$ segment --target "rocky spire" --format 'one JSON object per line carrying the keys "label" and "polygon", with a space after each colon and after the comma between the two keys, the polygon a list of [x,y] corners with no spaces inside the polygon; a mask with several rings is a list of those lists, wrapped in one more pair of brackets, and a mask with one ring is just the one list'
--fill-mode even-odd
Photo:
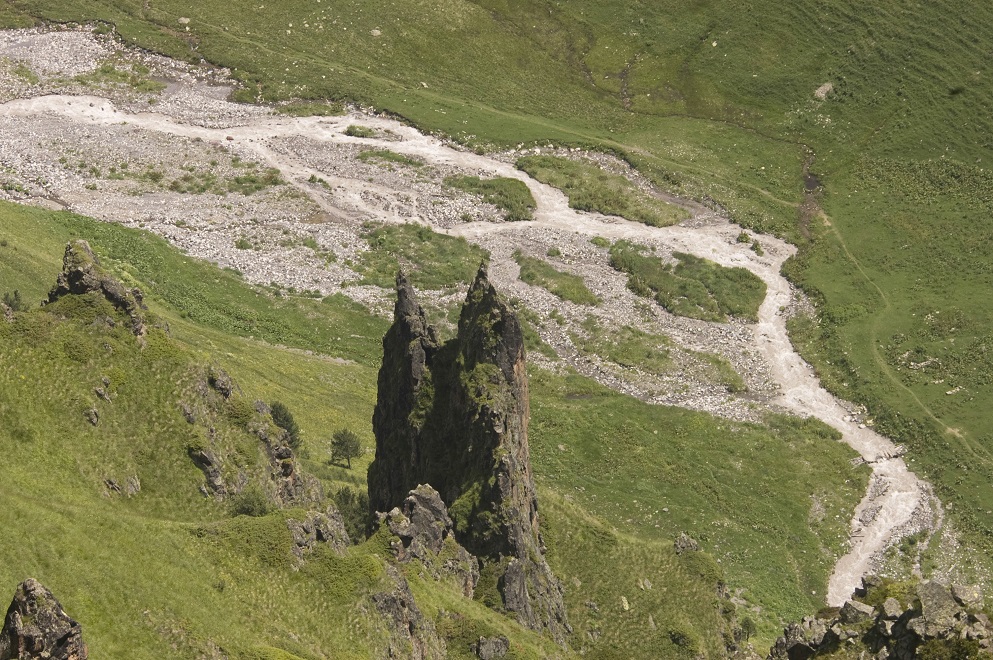
{"label": "rocky spire", "polygon": [[430,484],[441,496],[453,520],[457,541],[485,563],[498,565],[496,585],[502,595],[504,608],[515,613],[521,624],[536,630],[547,629],[560,641],[568,630],[560,585],[544,559],[544,548],[540,533],[537,498],[529,459],[528,432],[529,405],[523,334],[514,312],[503,302],[481,267],[469,291],[459,319],[458,337],[440,346],[404,276],[398,276],[395,321],[384,339],[384,360],[379,376],[379,393],[373,424],[377,442],[376,457],[369,471],[370,503],[374,511],[388,511],[400,505],[418,484]]}

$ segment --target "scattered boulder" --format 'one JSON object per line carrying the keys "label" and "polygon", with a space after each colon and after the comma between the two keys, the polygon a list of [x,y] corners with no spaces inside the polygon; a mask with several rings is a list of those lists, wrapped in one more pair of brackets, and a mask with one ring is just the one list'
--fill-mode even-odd
{"label": "scattered boulder", "polygon": [[91,408],[83,412],[85,418],[91,425],[96,426],[99,424],[99,411],[95,408]]}
{"label": "scattered boulder", "polygon": [[2,302],[0,302],[0,312],[2,312],[3,319],[7,322],[12,322],[14,318],[14,311],[9,306]]}
{"label": "scattered boulder", "polygon": [[981,607],[983,602],[983,597],[981,589],[977,586],[973,585],[951,585],[951,593],[953,597],[958,603],[964,607]]}
{"label": "scattered boulder", "polygon": [[206,487],[214,494],[219,497],[225,496],[228,491],[223,479],[222,464],[217,455],[209,449],[198,447],[192,447],[187,450],[190,457],[199,469],[203,472],[206,479]]}
{"label": "scattered boulder", "polygon": [[699,551],[700,547],[697,541],[684,532],[682,532],[674,541],[674,548],[677,555],[681,555],[683,552],[690,551]]}
{"label": "scattered boulder", "polygon": [[84,660],[88,657],[87,648],[82,638],[82,630],[80,624],[68,616],[51,592],[36,580],[28,579],[19,585],[6,615],[4,626],[0,632],[0,660],[28,660],[37,659],[64,660]]}
{"label": "scattered boulder", "polygon": [[147,332],[142,294],[139,289],[128,289],[102,267],[87,241],[78,238],[67,244],[63,260],[63,269],[48,296],[48,303],[52,303],[67,295],[82,295],[93,292],[98,293],[129,317],[134,335],[142,338]]}
{"label": "scattered boulder", "polygon": [[855,624],[872,619],[875,615],[875,609],[871,606],[858,601],[849,600],[841,608],[839,614],[840,621],[845,624]]}
{"label": "scattered boulder", "polygon": [[[857,600],[848,601],[833,619],[804,618],[802,622],[789,625],[770,651],[770,660],[806,660],[815,655],[827,655],[839,650],[843,642],[846,657],[873,655],[878,659],[913,660],[923,644],[957,653],[970,644],[968,653],[989,652],[993,647],[993,627],[985,614],[967,609],[945,585],[932,581],[917,584],[915,605],[905,609],[895,597],[887,597],[876,608]],[[876,589],[885,587],[885,582],[877,578],[865,578],[862,589],[856,590],[856,598],[873,598]],[[956,590],[964,598],[971,598],[975,593],[971,588],[961,587]]]}

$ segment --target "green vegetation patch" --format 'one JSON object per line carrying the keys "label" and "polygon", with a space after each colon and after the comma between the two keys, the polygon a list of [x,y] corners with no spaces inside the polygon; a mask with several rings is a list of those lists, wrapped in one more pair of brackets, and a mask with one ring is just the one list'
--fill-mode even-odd
{"label": "green vegetation patch", "polygon": [[498,177],[490,179],[482,179],[477,176],[451,176],[445,178],[444,183],[451,187],[481,196],[484,202],[492,204],[505,211],[505,221],[524,221],[533,219],[533,212],[536,207],[536,203],[527,185],[517,179],[506,177]]}
{"label": "green vegetation patch", "polygon": [[377,133],[375,129],[368,127],[357,125],[350,125],[345,129],[344,134],[351,137],[367,138],[371,138],[375,137]]}
{"label": "green vegetation patch", "polygon": [[766,283],[746,269],[739,267],[727,268],[705,259],[679,252],[672,253],[678,261],[676,265],[664,263],[656,256],[651,255],[648,248],[622,239],[610,248],[610,263],[616,270],[628,274],[628,287],[637,294],[654,299],[665,309],[674,314],[710,321],[726,322],[728,316],[734,316],[753,321],[757,321],[757,314],[766,292]]}
{"label": "green vegetation patch", "polygon": [[306,349],[366,364],[377,364],[381,358],[380,339],[386,328],[385,322],[373,316],[363,307],[338,294],[321,299],[291,296],[276,297],[247,285],[236,271],[218,269],[215,265],[188,257],[171,247],[165,240],[147,232],[133,230],[68,213],[39,210],[10,203],[0,203],[0,224],[9,245],[0,248],[0,290],[19,290],[27,303],[39,300],[47,293],[61,267],[61,255],[68,239],[85,236],[106,266],[127,284],[142,288],[147,301],[168,306],[183,318],[203,326],[241,337],[251,337],[271,343]]}
{"label": "green vegetation patch", "polygon": [[574,501],[637,539],[667,542],[686,531],[720,562],[731,590],[743,589],[742,598],[763,609],[759,622],[764,639],[781,633],[781,619],[793,619],[820,608],[835,560],[847,550],[848,523],[868,481],[868,468],[851,468],[852,450],[838,441],[839,433],[815,420],[772,415],[764,425],[734,422],[678,408],[650,405],[612,391],[579,376],[557,376],[538,369],[531,370],[531,447],[536,477],[541,485],[570,495]]}
{"label": "green vegetation patch", "polygon": [[275,106],[275,110],[279,113],[294,117],[317,116],[339,116],[344,114],[344,105],[339,102],[318,102],[297,101]]}
{"label": "green vegetation patch", "polygon": [[135,91],[145,93],[159,93],[166,89],[166,84],[149,78],[150,68],[137,63],[132,64],[126,68],[119,68],[114,61],[107,61],[102,64],[93,72],[76,76],[76,82],[86,85],[100,86],[109,85],[127,85]]}
{"label": "green vegetation patch", "polygon": [[418,158],[405,155],[386,149],[368,149],[360,152],[355,158],[363,162],[372,162],[384,165],[395,164],[418,168],[423,166],[424,162]]}
{"label": "green vegetation patch", "polygon": [[573,333],[572,338],[575,345],[583,352],[595,355],[626,368],[636,368],[649,374],[663,375],[672,369],[669,346],[670,342],[667,336],[649,334],[628,325],[616,330],[605,328],[595,317],[590,316],[581,324],[585,334]]}
{"label": "green vegetation patch", "polygon": [[470,283],[481,264],[489,259],[489,253],[483,249],[470,244],[463,238],[449,236],[435,232],[427,226],[416,224],[374,226],[364,235],[371,249],[363,252],[353,266],[362,276],[359,284],[370,284],[386,288],[393,288],[397,271],[403,267],[416,287],[424,289],[438,289]]}
{"label": "green vegetation patch", "polygon": [[517,167],[539,181],[562,189],[568,197],[570,207],[579,210],[614,215],[653,226],[665,226],[674,224],[690,215],[684,209],[647,195],[623,176],[607,173],[591,162],[573,160],[559,157],[538,155],[522,157],[516,163]]}
{"label": "green vegetation patch", "polygon": [[520,265],[520,279],[528,284],[544,288],[561,299],[583,305],[600,305],[600,299],[588,289],[582,277],[556,269],[544,260],[524,255],[520,250],[516,250],[513,255],[514,260]]}

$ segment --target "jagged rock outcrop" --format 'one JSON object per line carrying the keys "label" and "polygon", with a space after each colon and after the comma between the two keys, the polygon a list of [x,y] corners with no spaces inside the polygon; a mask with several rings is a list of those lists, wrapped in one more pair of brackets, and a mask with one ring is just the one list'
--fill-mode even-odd
{"label": "jagged rock outcrop", "polygon": [[459,585],[465,596],[471,598],[479,578],[478,560],[456,542],[453,532],[453,523],[439,494],[428,485],[421,485],[411,491],[401,507],[396,507],[386,514],[378,514],[380,525],[386,525],[389,531],[400,539],[391,544],[395,558],[401,562],[407,562],[414,558],[418,559],[439,579],[451,575]]}
{"label": "jagged rock outcrop", "polygon": [[401,505],[416,485],[429,484],[438,491],[454,522],[455,537],[468,551],[493,568],[505,608],[515,613],[522,624],[536,630],[546,629],[560,642],[568,630],[561,586],[544,560],[544,548],[539,529],[537,500],[529,457],[528,436],[529,402],[522,329],[515,315],[500,298],[482,267],[469,290],[460,316],[457,337],[441,345],[428,322],[405,275],[398,275],[394,323],[384,338],[384,359],[379,375],[379,394],[373,422],[377,443],[376,457],[368,473],[370,505],[374,512],[388,511]]}
{"label": "jagged rock outcrop", "polygon": [[65,660],[84,660],[88,657],[80,624],[68,616],[51,592],[36,580],[28,579],[18,586],[13,600],[7,612],[3,628],[0,632],[0,660],[31,660],[36,659]]}
{"label": "jagged rock outcrop", "polygon": [[422,614],[416,603],[405,578],[395,567],[387,565],[387,575],[393,584],[392,590],[372,594],[371,599],[377,610],[385,621],[390,634],[388,644],[387,657],[408,660],[440,660],[446,657],[446,646],[444,640],[439,637],[433,623]]}
{"label": "jagged rock outcrop", "polygon": [[876,589],[885,588],[878,578],[868,577],[856,595],[882,601],[875,607],[856,600],[846,602],[835,617],[828,619],[806,617],[799,623],[791,623],[776,642],[769,655],[769,660],[806,660],[816,655],[828,654],[840,648],[843,643],[849,651],[863,651],[880,659],[913,660],[924,645],[936,646],[949,653],[949,657],[963,657],[983,651],[988,654],[993,648],[993,625],[985,614],[978,610],[981,599],[976,589],[957,586],[951,590],[936,581],[926,581],[917,585],[910,606],[906,607],[895,597],[879,598]]}
{"label": "jagged rock outcrop", "polygon": [[338,554],[344,554],[350,542],[341,514],[336,507],[330,505],[323,511],[309,511],[305,519],[301,521],[289,518],[286,522],[294,541],[292,551],[298,562],[299,566],[307,555],[320,545],[325,545],[331,548]]}
{"label": "jagged rock outcrop", "polygon": [[48,295],[48,302],[52,303],[67,295],[80,295],[93,292],[99,293],[120,310],[129,316],[134,336],[142,337],[148,332],[143,311],[146,309],[142,301],[142,292],[138,289],[128,289],[120,282],[104,270],[87,241],[80,239],[68,242],[63,260],[63,270],[58,276],[56,284]]}

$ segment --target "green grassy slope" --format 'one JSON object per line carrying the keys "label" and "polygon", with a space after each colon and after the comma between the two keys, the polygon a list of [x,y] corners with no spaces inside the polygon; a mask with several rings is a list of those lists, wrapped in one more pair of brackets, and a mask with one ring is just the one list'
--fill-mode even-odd
{"label": "green grassy slope", "polygon": [[[219,647],[239,657],[266,657],[263,647],[282,648],[300,657],[364,657],[375,653],[381,636],[376,619],[355,615],[353,604],[382,585],[382,539],[375,537],[343,557],[319,554],[303,572],[292,572],[284,518],[294,512],[274,512],[263,518],[229,517],[228,506],[205,499],[196,491],[203,477],[186,456],[191,431],[177,404],[204,363],[216,364],[233,375],[246,398],[287,402],[302,428],[304,465],[331,490],[344,486],[363,489],[372,442],[370,426],[377,368],[360,358],[377,352],[383,322],[339,300],[277,299],[230,274],[184,256],[154,236],[68,214],[2,204],[0,210],[8,258],[0,268],[0,290],[20,290],[36,301],[56,275],[65,239],[85,235],[110,269],[144,290],[155,318],[169,323],[169,337],[156,328],[141,351],[122,323],[114,329],[93,320],[111,312],[104,304],[71,298],[17,315],[13,324],[0,323],[0,450],[9,458],[0,469],[8,543],[0,544],[0,587],[8,590],[29,574],[44,581],[84,625],[93,651],[103,657],[121,657],[130,645],[142,657],[163,657],[174,644],[184,658]],[[594,657],[715,655],[730,627],[720,616],[713,583],[721,579],[762,612],[751,612],[766,638],[781,622],[816,602],[808,590],[822,591],[847,518],[864,485],[864,476],[847,468],[849,453],[818,429],[776,421],[767,426],[738,426],[703,415],[641,404],[575,377],[564,379],[538,371],[532,379],[532,452],[540,482],[550,559],[565,581],[570,616],[579,631],[572,645]],[[522,657],[543,657],[548,643],[420,576],[411,568],[412,586],[455,650],[474,634],[507,633]],[[357,431],[366,450],[350,470],[327,466],[329,434],[342,426]],[[265,344],[230,319],[249,308],[261,316],[275,302],[285,326]],[[217,279],[220,285],[205,292],[213,314],[200,317],[169,301],[170,292]],[[675,556],[671,538],[687,530],[721,561],[698,554]],[[356,360],[317,331],[360,329]],[[104,495],[106,478],[122,483],[132,474],[141,478],[141,492],[134,498]],[[252,439],[222,414],[217,429],[250,456]],[[657,454],[662,475],[635,475],[635,458]],[[778,476],[749,493],[759,465]],[[110,378],[113,403],[95,398],[103,375]],[[92,427],[82,413],[94,405],[100,411],[100,426]],[[768,576],[778,570],[796,577],[778,584]],[[778,501],[785,508],[772,519],[769,507]],[[730,526],[712,528],[711,521],[730,520]],[[672,517],[653,513],[668,505]],[[726,503],[739,501],[733,517]]]}
{"label": "green grassy slope", "polygon": [[[897,1],[826,0],[815,5],[764,0],[707,0],[691,3],[582,0],[561,5],[543,0],[401,0],[386,7],[352,0],[331,5],[296,0],[243,7],[229,3],[141,2],[134,0],[12,0],[0,19],[24,22],[17,10],[55,20],[113,20],[124,39],[175,55],[229,65],[248,86],[241,98],[327,97],[360,99],[472,144],[499,145],[551,141],[599,146],[620,151],[645,174],[679,193],[716,200],[747,226],[784,235],[801,244],[801,257],[788,271],[822,306],[822,328],[795,335],[834,391],[866,404],[885,429],[912,447],[915,465],[935,481],[944,498],[962,502],[952,517],[976,533],[971,539],[993,551],[993,518],[985,515],[993,496],[984,484],[993,483],[993,440],[987,410],[991,394],[984,379],[992,301],[987,295],[990,252],[981,248],[993,231],[988,207],[993,95],[987,55],[993,48],[993,5],[965,0],[938,0],[912,7]],[[936,312],[940,318],[962,317],[953,336],[931,337],[923,319]],[[903,363],[908,350],[922,362],[938,356],[942,365],[925,386],[920,371]],[[804,205],[804,163],[824,186]],[[821,101],[813,93],[826,82],[833,86]],[[191,19],[188,33],[177,21],[182,15]],[[816,212],[822,206],[830,226]]]}

